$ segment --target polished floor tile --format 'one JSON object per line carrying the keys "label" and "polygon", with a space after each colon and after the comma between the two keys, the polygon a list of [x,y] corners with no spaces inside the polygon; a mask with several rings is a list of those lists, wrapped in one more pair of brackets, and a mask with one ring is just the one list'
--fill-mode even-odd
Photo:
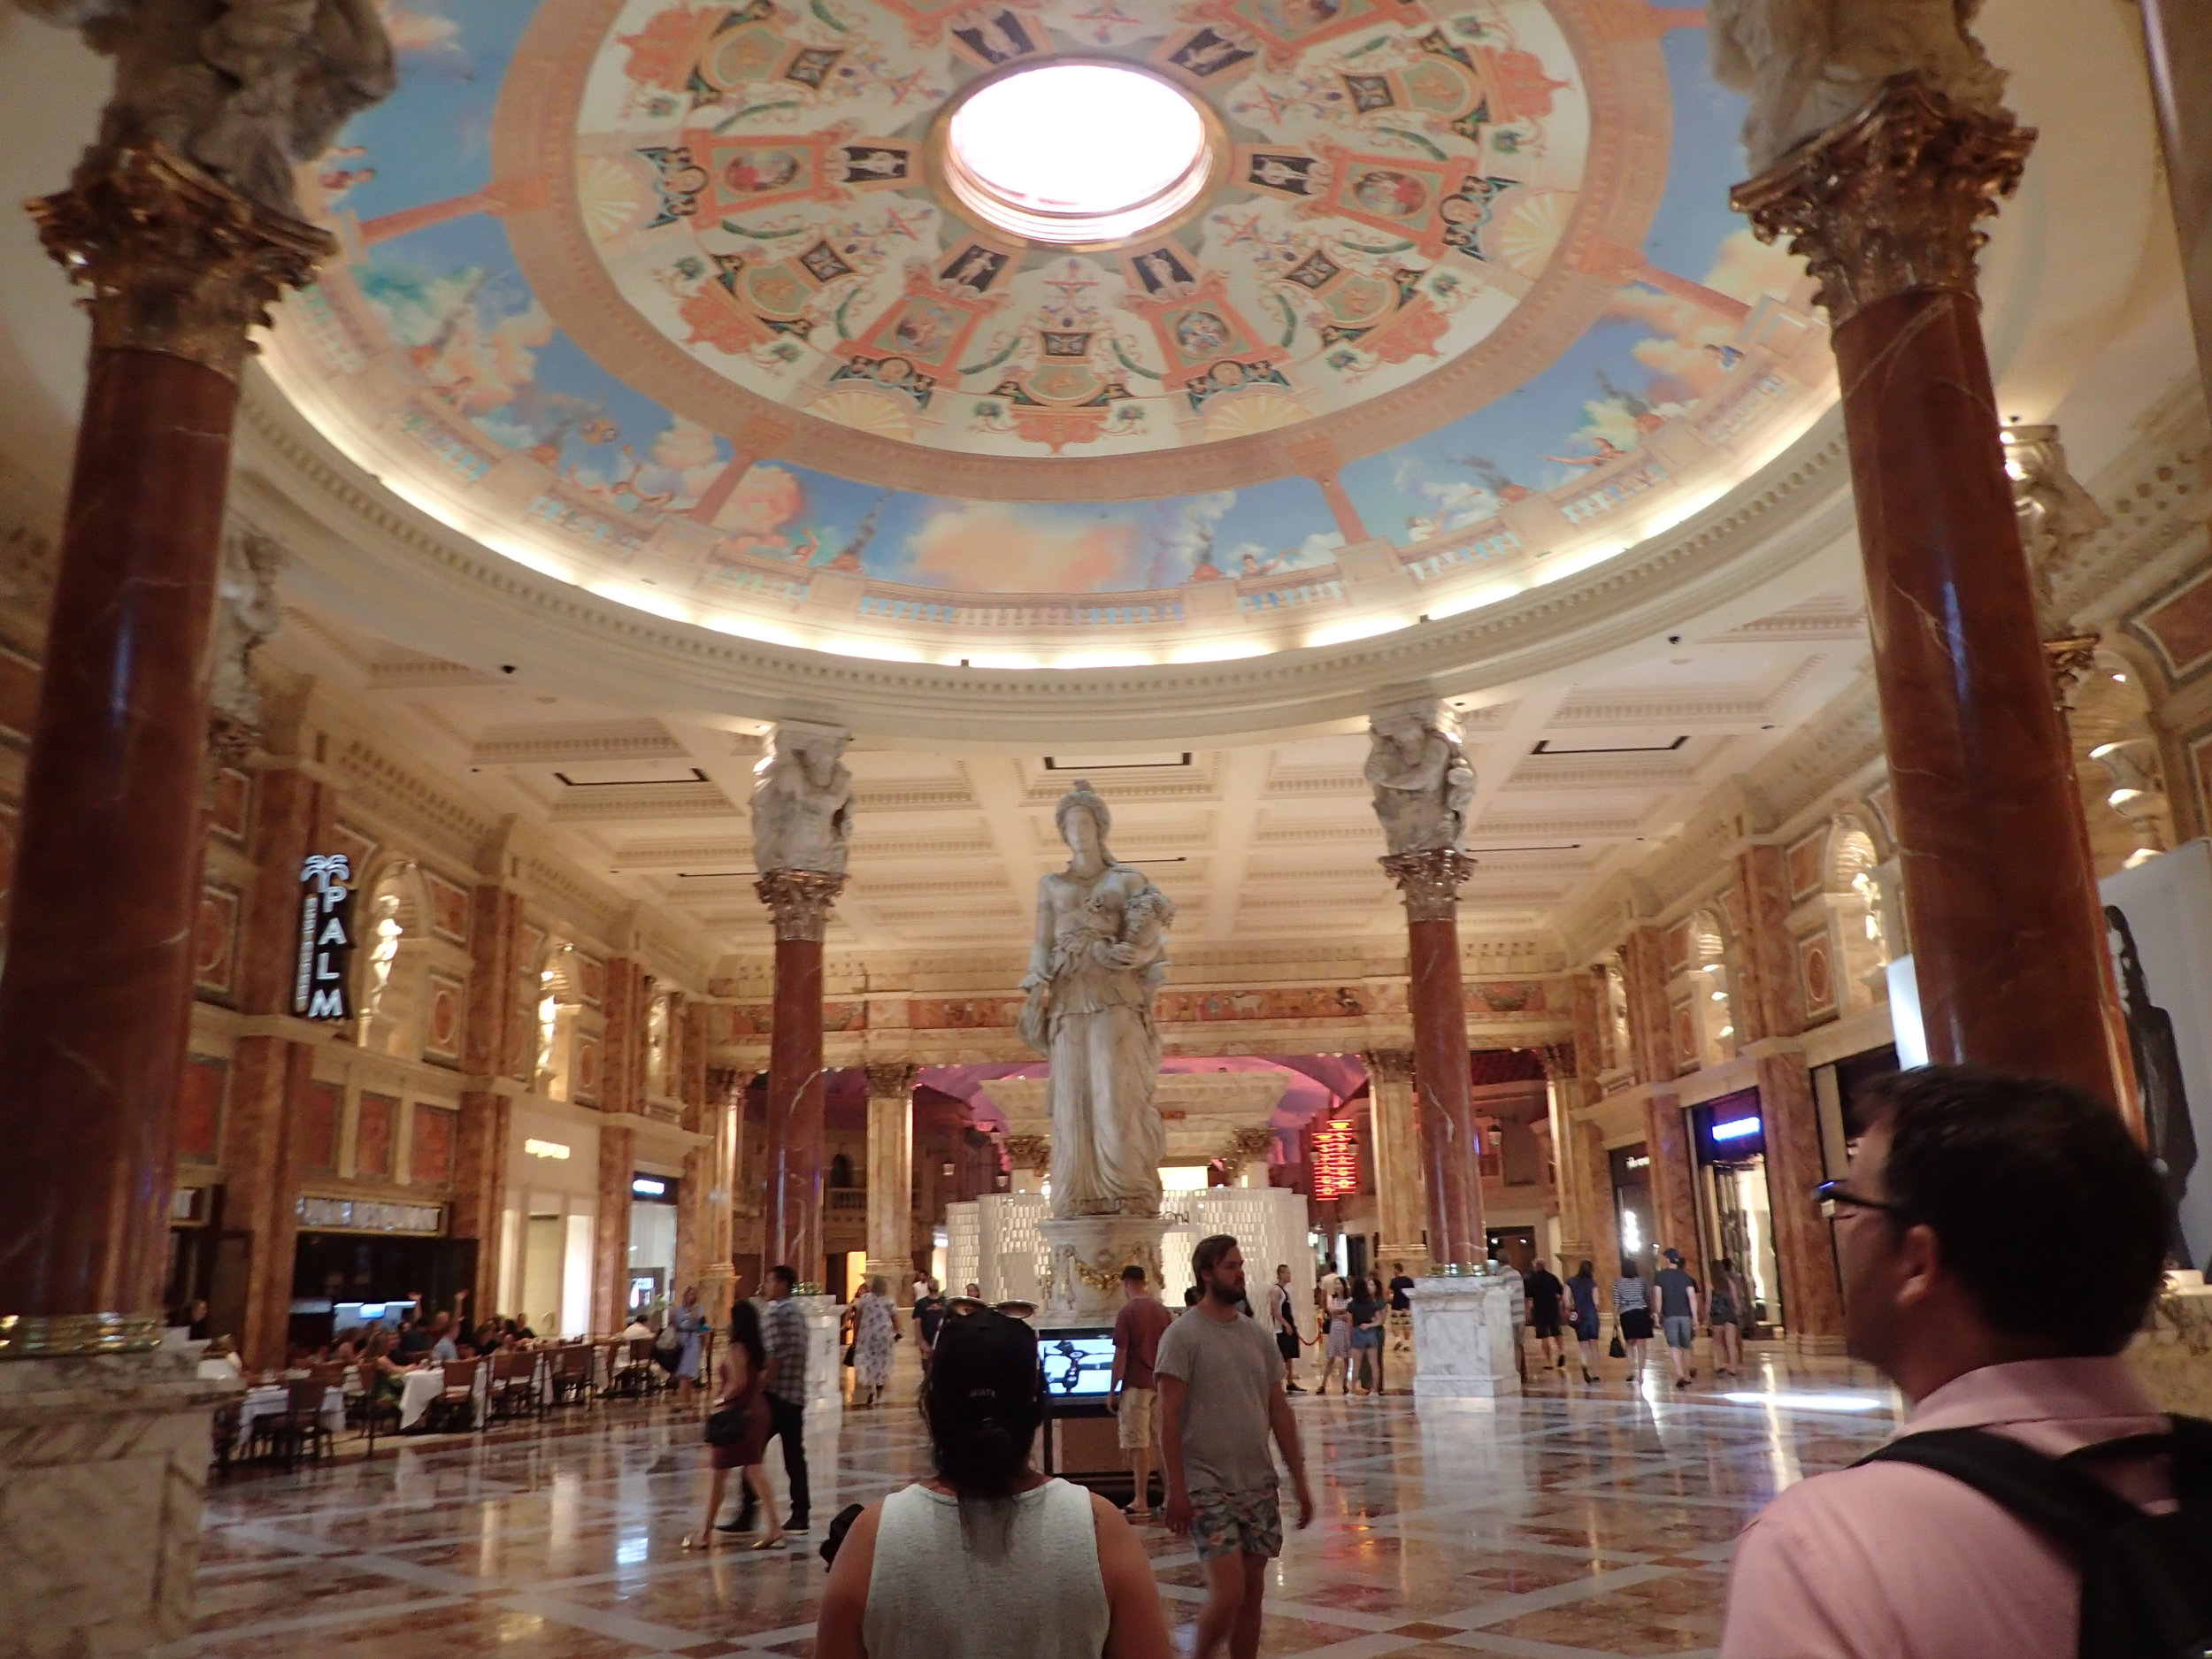
{"label": "polished floor tile", "polygon": [[[1729,1402],[1709,1387],[1678,1394],[1655,1371],[1640,1394],[1546,1378],[1517,1402],[1417,1407],[1408,1397],[1301,1399],[1294,1402],[1318,1501],[1314,1527],[1290,1534],[1272,1578],[1261,1648],[1269,1659],[1465,1659],[1471,1653],[1548,1659],[1707,1654],[1717,1646],[1731,1540],[1768,1497],[1801,1477],[1848,1463],[1890,1431],[1893,1402],[1869,1373],[1839,1363],[1788,1361],[1766,1355]],[[163,1651],[165,1659],[311,1651],[325,1659],[639,1659],[640,1655],[809,1655],[823,1577],[818,1531],[781,1552],[755,1552],[731,1540],[702,1555],[679,1548],[699,1522],[706,1483],[697,1421],[663,1403],[619,1402],[472,1436],[380,1444],[377,1455],[275,1475],[241,1471],[211,1486],[205,1512],[195,1634]],[[810,1429],[816,1522],[902,1485],[926,1467],[926,1437],[911,1411],[889,1407],[830,1417]],[[1156,1527],[1145,1535],[1171,1627],[1188,1651],[1205,1581],[1187,1545]]]}

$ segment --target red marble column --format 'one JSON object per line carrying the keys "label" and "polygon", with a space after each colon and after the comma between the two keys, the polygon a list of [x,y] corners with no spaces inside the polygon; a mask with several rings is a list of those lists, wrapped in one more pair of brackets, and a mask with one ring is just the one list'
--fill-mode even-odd
{"label": "red marble column", "polygon": [[0,1163],[0,1356],[152,1348],[158,1337],[155,1303],[167,1250],[173,1121],[189,1009],[207,703],[202,668],[212,612],[239,371],[249,326],[285,287],[304,280],[330,244],[320,231],[257,211],[207,174],[150,149],[122,148],[88,161],[70,190],[35,205],[48,248],[93,289],[94,342],[65,525],[37,719],[27,766],[5,974],[0,978],[0,1119],[9,1153]]}
{"label": "red marble column", "polygon": [[825,1105],[823,1079],[823,939],[831,906],[844,880],[843,876],[808,871],[771,871],[757,879],[757,892],[772,910],[776,933],[775,986],[767,1098],[766,1265],[789,1264],[803,1284],[820,1285],[826,1274],[821,1216],[825,1155]]}
{"label": "red marble column", "polygon": [[619,1118],[602,1125],[598,1134],[599,1157],[591,1306],[594,1332],[618,1333],[626,1322],[627,1256],[630,1231],[635,1132]]}
{"label": "red marble column", "polygon": [[1733,201],[1763,238],[1786,235],[1809,261],[1834,326],[1879,693],[1922,1009],[1931,1058],[2059,1077],[2116,1103],[2116,1054],[2102,1020],[2101,935],[2093,877],[2070,821],[2078,813],[2007,476],[1975,295],[1976,225],[2016,182],[2033,135],[2005,117],[1970,113],[1909,76],[1893,80],[1863,114],[1736,189]]}
{"label": "red marble column", "polygon": [[1413,1027],[1418,1119],[1427,1180],[1431,1261],[1445,1271],[1479,1264],[1486,1256],[1478,1154],[1470,1096],[1469,1047],[1456,924],[1456,890],[1471,871],[1471,861],[1457,852],[1441,850],[1392,855],[1380,861],[1403,891],[1409,922],[1409,1008]]}

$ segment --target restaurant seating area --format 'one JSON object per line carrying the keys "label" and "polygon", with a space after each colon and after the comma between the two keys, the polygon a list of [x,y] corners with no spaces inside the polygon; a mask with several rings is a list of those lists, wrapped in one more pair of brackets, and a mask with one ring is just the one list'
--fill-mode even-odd
{"label": "restaurant seating area", "polygon": [[[373,1456],[400,1441],[494,1432],[542,1423],[552,1415],[652,1407],[675,1399],[679,1384],[673,1373],[654,1357],[652,1339],[621,1335],[547,1341],[456,1360],[434,1360],[390,1371],[375,1358],[348,1363],[322,1361],[252,1377],[245,1397],[215,1414],[211,1441],[211,1472],[220,1477],[253,1470],[292,1471],[306,1464]],[[236,1375],[231,1359],[215,1356],[200,1361],[205,1375]],[[712,1375],[716,1333],[702,1335],[701,1374]]]}

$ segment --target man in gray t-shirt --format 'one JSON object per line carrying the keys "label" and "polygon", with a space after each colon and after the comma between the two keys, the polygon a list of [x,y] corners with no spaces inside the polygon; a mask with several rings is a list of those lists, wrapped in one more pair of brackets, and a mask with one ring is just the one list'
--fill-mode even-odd
{"label": "man in gray t-shirt", "polygon": [[1245,1295],[1244,1261],[1234,1238],[1220,1234],[1200,1241],[1192,1260],[1202,1298],[1161,1335],[1156,1362],[1169,1528],[1191,1537],[1209,1576],[1209,1594],[1199,1620],[1192,1659],[1210,1659],[1225,1640],[1236,1655],[1257,1653],[1267,1561],[1281,1553],[1277,1468],[1269,1444],[1271,1431],[1292,1473],[1302,1529],[1310,1524],[1314,1509],[1295,1422],[1284,1390],[1285,1363],[1267,1330],[1238,1309]]}

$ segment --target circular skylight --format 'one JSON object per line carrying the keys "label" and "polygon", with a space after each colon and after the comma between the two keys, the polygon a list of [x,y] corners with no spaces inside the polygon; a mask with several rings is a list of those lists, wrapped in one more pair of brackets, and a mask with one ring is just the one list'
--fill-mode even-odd
{"label": "circular skylight", "polygon": [[952,116],[948,136],[948,173],[956,196],[990,224],[1029,240],[1062,244],[1101,244],[1133,236],[1183,211],[1205,188],[1210,160],[1206,124],[1192,102],[1166,82],[1139,70],[1094,63],[1060,63],[1027,69],[988,83],[965,100]]}

